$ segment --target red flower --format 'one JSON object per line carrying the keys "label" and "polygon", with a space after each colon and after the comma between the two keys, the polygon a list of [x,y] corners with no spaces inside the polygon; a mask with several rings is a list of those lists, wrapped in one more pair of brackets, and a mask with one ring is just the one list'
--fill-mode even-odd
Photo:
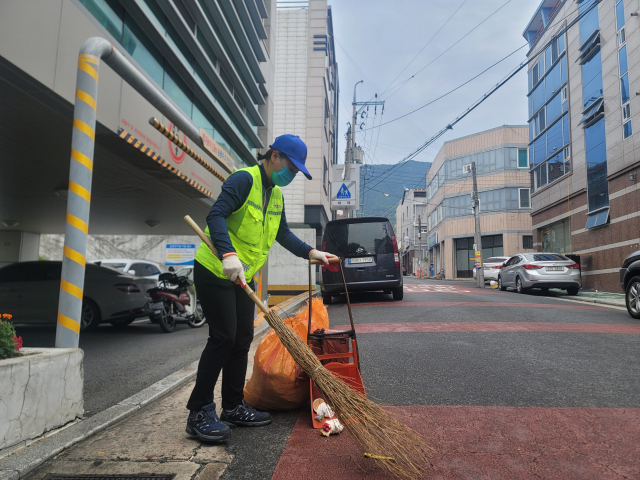
{"label": "red flower", "polygon": [[23,342],[22,337],[16,337],[15,334],[13,338],[14,342],[15,350],[18,351],[23,347]]}

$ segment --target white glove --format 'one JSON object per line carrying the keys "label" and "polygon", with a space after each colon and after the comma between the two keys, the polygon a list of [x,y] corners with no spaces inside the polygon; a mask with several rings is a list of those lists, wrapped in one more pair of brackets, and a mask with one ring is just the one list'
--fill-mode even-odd
{"label": "white glove", "polygon": [[223,273],[228,279],[237,284],[240,284],[243,289],[246,285],[246,281],[245,278],[242,264],[239,259],[237,254],[233,253],[223,257],[222,262],[223,269]]}
{"label": "white glove", "polygon": [[320,260],[326,265],[330,264],[329,263],[328,257],[329,258],[335,257],[335,255],[325,252],[314,249],[309,254],[310,261],[311,260]]}

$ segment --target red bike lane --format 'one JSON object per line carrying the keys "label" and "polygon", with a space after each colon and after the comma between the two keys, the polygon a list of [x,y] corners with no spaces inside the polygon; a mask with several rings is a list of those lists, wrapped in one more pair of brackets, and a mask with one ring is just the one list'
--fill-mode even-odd
{"label": "red bike lane", "polygon": [[[354,302],[354,317],[359,344],[362,351],[363,375],[368,394],[400,420],[415,429],[433,449],[430,453],[431,463],[424,478],[435,479],[623,479],[640,478],[640,403],[623,392],[637,391],[638,379],[619,377],[617,368],[607,380],[611,362],[628,363],[630,376],[637,370],[640,361],[627,362],[628,349],[616,350],[615,344],[639,345],[640,325],[618,310],[558,300],[517,297],[521,302],[513,302],[514,295],[490,292],[490,301],[468,287],[469,293],[457,289],[410,292],[405,302]],[[389,478],[359,451],[346,430],[342,434],[325,438],[311,426],[310,414],[303,411],[297,419],[271,480],[300,479],[381,479]],[[502,372],[490,380],[486,370],[476,379],[468,373],[469,365],[494,355],[487,345],[498,345],[518,360],[511,379]],[[547,365],[540,375],[526,354],[519,358],[521,346],[541,342],[549,344],[539,361]],[[496,309],[489,321],[475,322],[457,312]],[[330,307],[333,329],[346,329],[343,305]],[[422,352],[432,352],[439,343],[445,351],[462,344],[460,356],[454,353],[448,360],[442,353],[431,360]],[[406,359],[384,366],[386,352],[405,349]],[[401,369],[410,363],[418,363],[428,372],[424,378]],[[520,321],[513,315],[540,308],[537,321]],[[440,321],[423,321],[430,307],[448,313],[437,317]],[[430,404],[421,404],[417,391],[433,391]],[[514,391],[513,384],[527,385],[527,378],[533,378],[530,390]],[[466,390],[474,392],[469,398],[449,392]],[[557,389],[556,395],[547,393],[537,396],[536,390]],[[465,302],[449,301],[462,293],[468,296]],[[395,307],[394,321],[390,321],[387,307]],[[501,404],[490,403],[502,393],[505,399]],[[573,356],[579,347],[585,356]],[[394,384],[386,389],[379,386],[386,382]],[[471,404],[484,398],[487,403]],[[485,390],[495,388],[493,396]]]}

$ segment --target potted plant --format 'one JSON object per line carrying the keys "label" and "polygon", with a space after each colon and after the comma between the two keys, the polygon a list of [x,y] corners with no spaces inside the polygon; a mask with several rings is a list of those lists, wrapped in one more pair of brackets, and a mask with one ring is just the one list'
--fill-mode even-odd
{"label": "potted plant", "polygon": [[19,444],[25,445],[48,431],[62,426],[83,414],[83,351],[75,348],[22,348],[23,342],[21,337],[17,336],[11,314],[0,314],[0,404],[0,450]]}
{"label": "potted plant", "polygon": [[0,315],[0,359],[10,358],[18,355],[19,350],[21,349],[23,344],[22,337],[17,337],[15,329],[11,322],[12,318],[12,315],[4,313]]}

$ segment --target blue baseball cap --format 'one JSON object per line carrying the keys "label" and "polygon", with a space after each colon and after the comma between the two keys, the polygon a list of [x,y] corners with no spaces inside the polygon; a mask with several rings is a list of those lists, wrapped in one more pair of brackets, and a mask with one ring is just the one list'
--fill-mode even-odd
{"label": "blue baseball cap", "polygon": [[305,166],[307,154],[307,145],[301,140],[299,136],[288,134],[278,136],[270,147],[286,155],[292,162],[310,181],[312,178]]}

